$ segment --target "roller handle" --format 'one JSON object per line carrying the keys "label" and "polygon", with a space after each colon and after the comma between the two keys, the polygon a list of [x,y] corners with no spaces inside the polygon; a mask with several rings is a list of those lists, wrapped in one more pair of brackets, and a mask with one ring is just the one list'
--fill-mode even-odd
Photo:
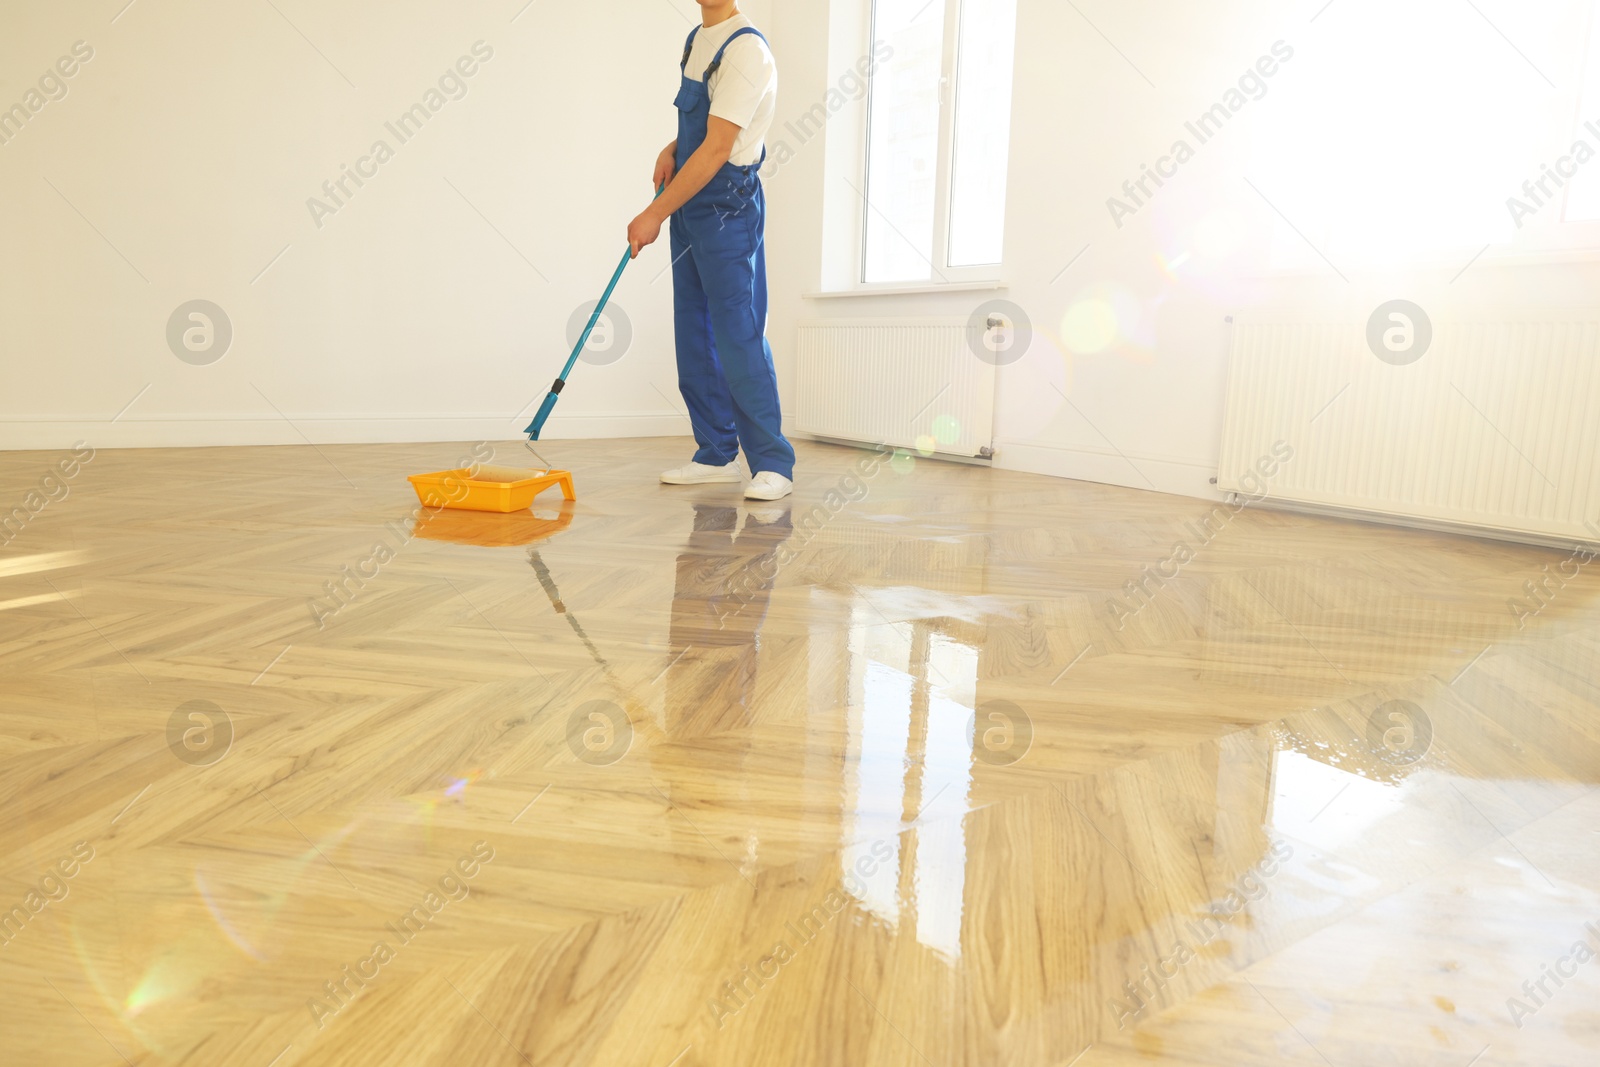
{"label": "roller handle", "polygon": [[[631,245],[625,251],[620,262],[563,369],[529,427],[524,431],[533,440],[538,440],[544,424],[555,407],[566,380],[579,358],[632,257]],[[665,188],[664,184],[658,187],[655,198],[659,198]]]}

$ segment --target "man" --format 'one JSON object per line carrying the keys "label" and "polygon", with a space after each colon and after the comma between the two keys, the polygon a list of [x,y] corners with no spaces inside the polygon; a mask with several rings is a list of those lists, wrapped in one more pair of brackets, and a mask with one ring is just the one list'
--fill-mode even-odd
{"label": "man", "polygon": [[765,201],[758,172],[775,112],[777,71],[767,42],[731,0],[699,0],[704,22],[690,34],[681,65],[677,139],[659,154],[653,180],[665,191],[627,228],[632,255],[657,240],[668,217],[674,281],[676,349],[680,390],[688,408],[698,450],[689,464],[661,474],[663,484],[742,483],[736,460],[742,445],[753,478],[744,495],[754,500],[776,500],[791,494],[795,451],[782,434],[780,405],[771,351],[765,336],[767,298],[764,241]]}

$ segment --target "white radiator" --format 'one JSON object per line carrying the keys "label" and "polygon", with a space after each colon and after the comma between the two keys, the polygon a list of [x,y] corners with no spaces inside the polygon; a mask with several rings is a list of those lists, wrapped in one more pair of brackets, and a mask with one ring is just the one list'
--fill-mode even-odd
{"label": "white radiator", "polygon": [[[1428,525],[1472,527],[1519,539],[1600,542],[1600,311],[1545,311],[1433,320],[1433,343],[1417,361],[1401,366],[1380,359],[1368,348],[1366,323],[1287,317],[1240,317],[1234,324],[1218,486],[1241,493],[1264,488],[1277,501],[1362,512]],[[1293,459],[1279,463],[1271,458],[1279,440],[1293,449]],[[1267,456],[1254,477],[1246,474]]]}
{"label": "white radiator", "polygon": [[795,429],[820,437],[888,445],[965,457],[991,455],[996,367],[974,354],[966,319],[930,319],[911,321],[856,321],[808,323],[800,326],[797,350],[798,381]]}

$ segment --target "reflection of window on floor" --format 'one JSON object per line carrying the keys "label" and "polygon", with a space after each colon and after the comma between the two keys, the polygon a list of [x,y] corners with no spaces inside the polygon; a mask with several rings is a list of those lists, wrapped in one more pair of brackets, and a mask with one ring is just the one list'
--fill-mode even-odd
{"label": "reflection of window on floor", "polygon": [[[855,605],[850,639],[849,757],[845,772],[846,819],[842,869],[849,871],[881,841],[894,853],[889,863],[872,858],[878,873],[860,881],[847,880],[864,906],[887,923],[898,924],[904,904],[919,942],[950,957],[959,957],[966,868],[965,827],[959,814],[966,809],[971,782],[971,722],[978,667],[978,650],[941,630],[936,619],[890,626],[867,605]],[[900,828],[926,809],[928,823],[901,837]]]}
{"label": "reflection of window on floor", "polygon": [[1402,789],[1394,785],[1381,783],[1338,768],[1293,750],[1278,750],[1274,756],[1273,794],[1270,823],[1278,834],[1329,849],[1360,839],[1370,828],[1404,807]]}
{"label": "reflection of window on floor", "polygon": [[[909,736],[912,677],[870,658],[887,650],[857,648],[852,640],[852,674],[859,671],[860,701],[852,700],[850,731],[855,764],[846,771],[854,774],[855,827],[846,829],[857,843],[843,850],[845,870],[862,870],[856,865],[865,857],[871,857],[873,842],[886,841],[896,856],[864,881],[865,888],[858,896],[869,910],[891,924],[898,922],[899,838]],[[847,885],[860,887],[863,882],[847,881]],[[852,676],[852,691],[856,690],[857,679]]]}
{"label": "reflection of window on floor", "polygon": [[959,957],[966,857],[964,820],[949,814],[965,810],[971,782],[972,740],[969,731],[978,667],[978,650],[934,632],[928,639],[928,668],[918,686],[928,693],[926,707],[927,725],[920,807],[926,807],[931,821],[915,834],[915,862],[917,910],[917,939],[922,943],[951,957]]}

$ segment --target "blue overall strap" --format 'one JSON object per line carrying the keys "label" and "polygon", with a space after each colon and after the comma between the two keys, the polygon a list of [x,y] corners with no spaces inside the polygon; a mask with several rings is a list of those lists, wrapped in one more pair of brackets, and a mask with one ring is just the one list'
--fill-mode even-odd
{"label": "blue overall strap", "polygon": [[680,65],[680,70],[686,74],[687,64],[691,54],[698,32],[701,27],[697,26],[692,29],[687,41]]}
{"label": "blue overall strap", "polygon": [[722,62],[724,53],[731,44],[740,37],[746,35],[756,35],[770,49],[770,44],[760,32],[753,27],[744,27],[734,32],[717,52],[712,62],[706,71],[702,80],[707,86],[709,92],[709,80],[718,70]]}

